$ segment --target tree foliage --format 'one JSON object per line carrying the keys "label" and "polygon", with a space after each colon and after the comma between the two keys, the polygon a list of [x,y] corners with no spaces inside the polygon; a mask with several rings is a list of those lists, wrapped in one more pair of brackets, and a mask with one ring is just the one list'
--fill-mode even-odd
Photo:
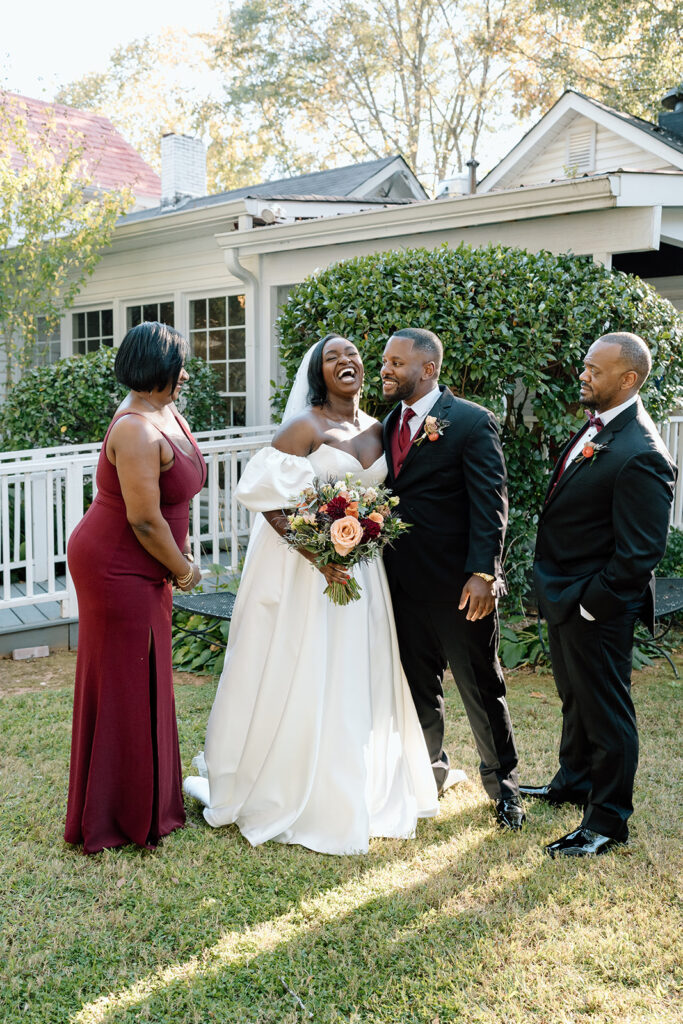
{"label": "tree foliage", "polygon": [[[64,359],[50,366],[35,368],[27,372],[15,386],[0,408],[0,443],[4,451],[87,443],[101,441],[117,407],[127,392],[126,388],[117,382],[113,368],[116,349],[103,347],[89,355]],[[226,417],[225,402],[216,387],[214,374],[207,363],[197,358],[191,358],[185,363],[191,379],[184,387],[181,402],[182,411],[194,431],[224,427]]]}
{"label": "tree foliage", "polygon": [[302,282],[292,290],[278,322],[286,381],[275,395],[275,406],[280,412],[304,352],[315,340],[334,330],[357,344],[365,363],[364,408],[381,419],[389,410],[382,398],[379,372],[383,348],[392,331],[408,326],[432,329],[443,339],[445,352],[441,380],[456,394],[484,404],[498,416],[509,476],[511,510],[506,552],[506,568],[515,600],[519,600],[525,589],[532,554],[537,514],[543,499],[548,473],[566,439],[584,420],[579,408],[577,375],[587,348],[598,336],[613,330],[632,330],[646,339],[653,353],[653,373],[642,395],[654,419],[662,420],[683,394],[683,320],[674,307],[638,278],[609,271],[586,258],[494,246],[475,250],[463,244],[456,249],[394,251],[343,261]]}
{"label": "tree foliage", "polygon": [[157,36],[150,35],[114,49],[104,72],[89,74],[61,89],[57,97],[59,102],[105,115],[153,168],[161,170],[160,142],[163,135],[172,132],[200,137],[207,141],[207,183],[210,193],[245,185],[245,180],[258,181],[283,163],[275,158],[273,133],[245,122],[219,100],[226,71],[212,68],[214,37],[178,29],[165,29]]}
{"label": "tree foliage", "polygon": [[535,0],[535,7],[543,21],[545,45],[538,48],[534,58],[551,91],[557,94],[566,86],[571,86],[618,109],[656,121],[662,95],[683,80],[683,52],[680,47],[683,36],[683,8],[669,0],[637,0],[625,3],[615,0]]}
{"label": "tree foliage", "polygon": [[353,159],[370,154],[377,157],[398,152],[432,185],[463,166],[477,151],[483,131],[496,129],[504,121],[502,97],[514,93],[517,112],[538,106],[538,67],[531,58],[541,19],[520,0],[336,0],[322,5],[312,0],[284,0],[275,8],[266,0],[246,0],[233,8],[216,40],[216,65],[234,70],[227,83],[227,103],[258,124],[279,124],[284,140],[308,138],[327,159],[342,152]]}
{"label": "tree foliage", "polygon": [[19,101],[7,95],[0,98],[0,135],[6,141],[0,159],[0,342],[5,358],[6,387],[11,388],[15,375],[32,365],[40,318],[44,318],[48,330],[54,329],[95,267],[111,237],[116,219],[130,200],[129,192],[93,193],[91,177],[84,162],[80,135],[57,126],[50,116],[38,131],[30,129]]}

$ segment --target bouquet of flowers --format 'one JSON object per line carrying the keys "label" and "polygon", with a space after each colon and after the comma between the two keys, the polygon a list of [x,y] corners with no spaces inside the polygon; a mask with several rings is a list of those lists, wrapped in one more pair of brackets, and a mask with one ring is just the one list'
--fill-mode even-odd
{"label": "bouquet of flowers", "polygon": [[[390,490],[380,485],[366,487],[349,472],[343,480],[316,481],[291,502],[296,510],[287,517],[289,523],[283,538],[292,547],[306,550],[315,554],[315,564],[319,569],[331,562],[349,568],[361,562],[368,562],[378,556],[386,545],[393,541],[411,525],[403,522],[394,511],[399,502],[398,497],[392,496]],[[360,597],[361,589],[352,576],[346,584],[334,583],[327,586],[324,592],[335,604],[344,605]]]}

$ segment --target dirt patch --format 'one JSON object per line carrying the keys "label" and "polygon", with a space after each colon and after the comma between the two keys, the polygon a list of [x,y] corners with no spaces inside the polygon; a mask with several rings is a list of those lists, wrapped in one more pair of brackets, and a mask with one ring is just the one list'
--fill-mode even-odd
{"label": "dirt patch", "polygon": [[[10,658],[0,658],[0,697],[34,692],[43,689],[72,688],[74,683],[76,660],[76,652],[58,648],[51,651],[48,657],[15,661]],[[201,686],[211,682],[213,677],[183,672],[174,672],[174,685],[179,686],[187,685]]]}

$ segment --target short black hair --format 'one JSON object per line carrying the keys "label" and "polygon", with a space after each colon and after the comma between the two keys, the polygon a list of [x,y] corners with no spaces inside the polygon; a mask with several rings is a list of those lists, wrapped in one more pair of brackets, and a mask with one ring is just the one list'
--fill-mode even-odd
{"label": "short black hair", "polygon": [[148,392],[155,390],[162,390],[170,384],[175,388],[189,349],[188,343],[182,335],[173,328],[155,321],[141,323],[127,332],[117,351],[114,367],[117,380],[132,390]]}
{"label": "short black hair", "polygon": [[327,399],[327,387],[324,380],[322,368],[324,348],[327,342],[333,339],[349,340],[338,334],[333,332],[328,334],[319,341],[313,350],[308,367],[308,380],[309,390],[307,398],[308,404],[322,408]]}
{"label": "short black hair", "polygon": [[630,332],[612,332],[600,337],[598,341],[603,343],[620,345],[621,357],[629,370],[636,371],[639,389],[648,377],[652,366],[652,358],[648,346],[640,336]]}
{"label": "short black hair", "polygon": [[436,377],[438,378],[442,364],[443,354],[443,344],[437,335],[430,330],[418,328],[406,328],[392,332],[391,337],[404,338],[412,340],[414,348],[424,351],[435,364],[436,368]]}

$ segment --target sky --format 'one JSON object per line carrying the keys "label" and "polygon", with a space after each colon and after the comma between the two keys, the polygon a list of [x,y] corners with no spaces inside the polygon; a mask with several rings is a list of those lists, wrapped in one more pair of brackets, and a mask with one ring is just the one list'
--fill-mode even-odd
{"label": "sky", "polygon": [[39,99],[51,99],[58,88],[92,71],[103,71],[114,48],[170,26],[183,27],[191,31],[210,29],[226,6],[225,0],[116,0],[110,7],[86,0],[9,0],[3,13],[0,31],[0,85],[6,90]]}
{"label": "sky", "polygon": [[[51,100],[59,88],[91,72],[103,71],[114,49],[167,27],[185,28],[190,31],[210,30],[227,6],[226,0],[118,0],[106,9],[90,0],[8,0],[5,6],[12,9],[3,11],[0,33],[0,88],[33,98]],[[519,126],[481,140],[479,150],[479,177],[491,168],[522,136],[523,129]]]}

